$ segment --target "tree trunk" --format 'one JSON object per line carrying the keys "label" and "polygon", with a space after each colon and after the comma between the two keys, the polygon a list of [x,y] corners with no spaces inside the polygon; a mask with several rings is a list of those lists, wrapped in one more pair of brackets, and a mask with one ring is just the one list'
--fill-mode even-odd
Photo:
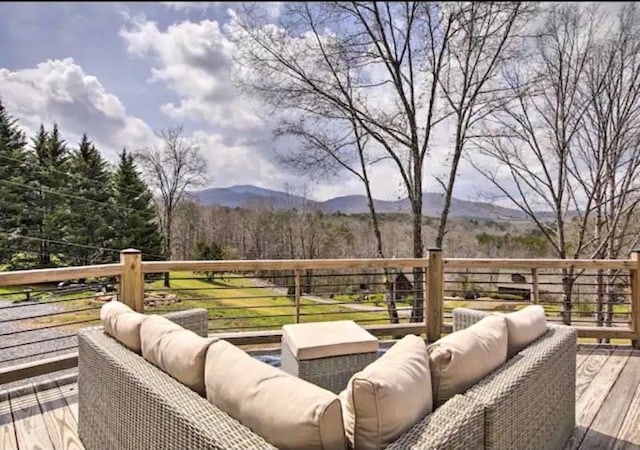
{"label": "tree trunk", "polygon": [[447,185],[445,190],[444,197],[443,209],[441,212],[438,229],[436,240],[436,247],[442,249],[447,226],[448,216],[450,210],[452,195],[458,168],[462,153],[463,147],[461,132],[462,134],[462,118],[458,116],[458,123],[456,135],[456,143]]}
{"label": "tree trunk", "polygon": [[[413,194],[411,199],[413,218],[413,254],[414,258],[423,258],[424,254],[423,250],[422,235],[422,180],[421,161],[417,160],[414,165],[414,185]],[[411,315],[410,322],[415,323],[421,323],[424,319],[424,307],[423,300],[424,296],[423,287],[423,269],[419,268],[413,268],[413,278],[414,296]]]}
{"label": "tree trunk", "polygon": [[[371,191],[365,163],[362,153],[360,153],[360,160],[363,173],[363,177],[373,229],[376,242],[377,257],[384,258],[384,253],[381,234],[373,197]],[[383,268],[383,274],[385,291],[385,302],[387,307],[390,323],[395,324],[400,323],[394,296],[388,292],[390,286],[389,281],[389,272],[387,268]]]}
{"label": "tree trunk", "polygon": [[573,286],[575,282],[573,268],[569,269],[562,269],[562,283],[563,287],[562,312],[563,323],[566,325],[571,325],[572,300],[572,296]]}
{"label": "tree trunk", "polygon": [[[165,232],[165,256],[167,260],[171,260],[171,249],[172,229],[171,231],[172,223],[172,212],[170,208],[168,208],[167,213],[165,220],[166,227]],[[164,275],[164,284],[163,282],[165,288],[170,288],[170,272],[165,272]]]}

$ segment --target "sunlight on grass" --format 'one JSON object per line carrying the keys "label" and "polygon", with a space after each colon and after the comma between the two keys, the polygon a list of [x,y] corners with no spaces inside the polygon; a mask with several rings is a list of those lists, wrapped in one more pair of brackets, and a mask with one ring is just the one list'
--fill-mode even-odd
{"label": "sunlight on grass", "polygon": [[[293,297],[286,296],[286,287],[274,287],[260,281],[232,274],[219,274],[211,281],[207,281],[204,275],[191,272],[173,272],[171,276],[171,289],[164,289],[162,279],[146,283],[146,294],[166,294],[177,297],[178,302],[145,307],[145,312],[162,314],[167,311],[194,308],[206,308],[210,319],[209,327],[213,331],[255,329],[279,329],[282,325],[295,322],[296,310]],[[55,302],[51,306],[69,313],[31,319],[20,324],[29,327],[63,324],[70,324],[57,329],[67,332],[98,324],[99,310],[108,294],[88,290],[70,294],[43,293],[39,298],[39,303]],[[367,308],[379,308],[379,311],[358,311],[343,305],[325,304],[302,298],[300,308],[300,322],[340,320],[356,320],[364,324],[389,323],[383,294],[371,294],[366,302],[358,302],[363,298],[361,294],[337,294],[331,300]],[[508,302],[487,298],[468,300],[448,296],[444,303],[444,311],[449,315],[454,308],[465,307],[480,310],[502,312],[518,310],[532,303],[529,302]],[[21,300],[25,298],[24,289],[33,288],[27,285],[0,289],[0,300]],[[574,311],[582,313],[579,318],[592,319],[595,305],[574,303]],[[542,304],[549,317],[559,318],[562,308],[561,304]],[[617,320],[628,317],[630,305],[614,305],[613,310]],[[399,308],[409,308],[411,304],[410,300],[395,302]],[[42,289],[42,285],[33,287],[34,291]],[[407,322],[408,318],[401,318],[401,322]],[[73,323],[96,320],[90,323]]]}

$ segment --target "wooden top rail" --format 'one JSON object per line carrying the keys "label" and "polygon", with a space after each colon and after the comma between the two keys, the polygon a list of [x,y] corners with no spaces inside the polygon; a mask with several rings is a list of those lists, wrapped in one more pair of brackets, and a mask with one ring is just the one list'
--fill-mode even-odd
{"label": "wooden top rail", "polygon": [[107,264],[101,265],[46,269],[5,272],[0,272],[0,286],[6,286],[32,284],[44,283],[74,279],[94,277],[120,276],[123,272],[123,266],[120,264]]}
{"label": "wooden top rail", "polygon": [[636,269],[635,262],[631,260],[578,259],[487,259],[465,258],[444,258],[445,268],[480,268],[503,269],[560,269],[564,268],[587,269]]}
{"label": "wooden top rail", "polygon": [[235,260],[213,261],[180,261],[142,262],[143,273],[158,273],[172,271],[239,271],[272,270],[336,269],[367,268],[412,268],[417,267],[424,268],[428,266],[428,260],[420,258],[375,259],[327,259],[305,260]]}

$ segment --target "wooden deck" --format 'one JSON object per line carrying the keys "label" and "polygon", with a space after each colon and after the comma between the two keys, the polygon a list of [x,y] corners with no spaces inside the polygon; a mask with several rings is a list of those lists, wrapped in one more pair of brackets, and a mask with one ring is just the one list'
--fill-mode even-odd
{"label": "wooden deck", "polygon": [[[581,345],[577,356],[576,413],[576,431],[572,439],[567,445],[566,449],[640,449],[640,351],[621,346]],[[0,391],[0,449],[83,449],[77,434],[78,409],[77,404],[77,385],[69,377],[66,381],[53,379],[43,384],[31,385],[19,390]]]}

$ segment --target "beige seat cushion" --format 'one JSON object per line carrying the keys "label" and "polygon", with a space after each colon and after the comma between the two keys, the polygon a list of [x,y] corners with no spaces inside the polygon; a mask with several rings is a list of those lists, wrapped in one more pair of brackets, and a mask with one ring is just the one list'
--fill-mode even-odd
{"label": "beige seat cushion", "polygon": [[387,446],[432,411],[432,389],[427,349],[423,340],[415,335],[408,335],[391,347],[384,355],[351,378],[346,389],[340,395],[347,438],[353,448],[365,450],[381,449]]}
{"label": "beige seat cushion", "polygon": [[288,346],[295,358],[300,361],[335,356],[376,352],[378,348],[378,339],[352,320],[338,321],[283,325],[283,344]]}
{"label": "beige seat cushion", "polygon": [[106,333],[112,336],[122,344],[139,355],[141,351],[140,331],[142,323],[147,319],[147,316],[134,311],[129,307],[123,303],[118,301],[111,301],[104,304],[100,312],[100,319]]}
{"label": "beige seat cushion", "polygon": [[432,344],[427,348],[430,360],[434,405],[439,406],[455,395],[463,393],[506,361],[508,337],[506,321],[504,316],[496,316],[492,315],[484,318],[475,324],[465,329],[455,332],[444,337]]}
{"label": "beige seat cushion", "polygon": [[203,338],[191,331],[187,330],[165,318],[160,316],[149,316],[142,326],[141,331],[142,354],[144,358],[199,394],[205,395],[204,370],[207,348],[217,339],[211,338]]}
{"label": "beige seat cushion", "polygon": [[210,346],[206,357],[205,378],[207,399],[212,403],[280,449],[344,449],[346,445],[340,403],[338,396],[327,390],[321,388],[253,358],[240,349],[225,341],[218,341]]}
{"label": "beige seat cushion", "polygon": [[546,315],[543,307],[539,305],[530,305],[521,310],[504,315],[506,321],[508,333],[508,358],[510,358],[522,350],[546,332],[547,328]]}

